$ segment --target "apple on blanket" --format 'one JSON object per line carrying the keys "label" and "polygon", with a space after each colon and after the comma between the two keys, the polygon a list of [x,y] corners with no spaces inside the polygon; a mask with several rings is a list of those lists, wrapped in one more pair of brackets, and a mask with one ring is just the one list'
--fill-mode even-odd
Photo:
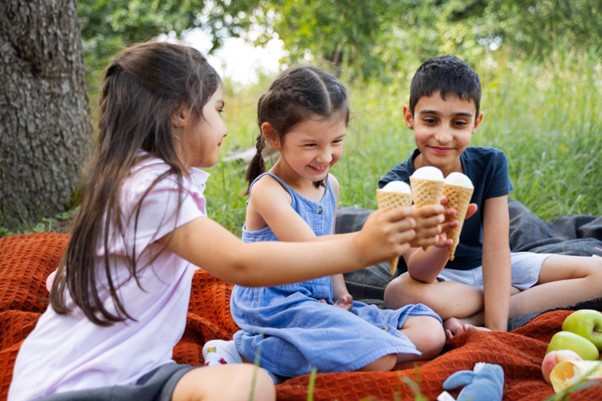
{"label": "apple on blanket", "polygon": [[541,365],[542,374],[546,382],[553,385],[555,392],[561,391],[580,380],[597,378],[602,377],[602,361],[599,360],[602,349],[602,312],[591,309],[582,309],[574,312],[565,318],[562,325],[562,330],[553,335],[551,339]]}

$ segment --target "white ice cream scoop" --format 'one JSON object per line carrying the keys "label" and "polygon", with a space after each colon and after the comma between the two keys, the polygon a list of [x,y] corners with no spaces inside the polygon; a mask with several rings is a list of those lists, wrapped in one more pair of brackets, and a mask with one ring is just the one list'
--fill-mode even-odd
{"label": "white ice cream scoop", "polygon": [[425,166],[417,169],[412,175],[413,178],[438,181],[443,181],[444,179],[442,172],[438,168],[430,166]]}
{"label": "white ice cream scoop", "polygon": [[410,187],[406,182],[400,181],[392,181],[388,183],[380,190],[390,192],[411,193],[411,191]]}
{"label": "white ice cream scoop", "polygon": [[473,185],[470,179],[465,174],[458,172],[451,172],[445,179],[445,183],[449,185],[453,185],[468,188],[473,188]]}

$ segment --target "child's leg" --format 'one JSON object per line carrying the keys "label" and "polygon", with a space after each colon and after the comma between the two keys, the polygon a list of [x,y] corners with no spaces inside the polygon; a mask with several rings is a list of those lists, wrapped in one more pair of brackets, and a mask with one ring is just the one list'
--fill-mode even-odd
{"label": "child's leg", "polygon": [[384,356],[361,368],[357,370],[359,371],[368,372],[389,371],[393,369],[397,362],[397,356],[394,354],[390,354]]}
{"label": "child's leg", "polygon": [[441,351],[445,343],[446,339],[442,324],[436,318],[429,316],[409,316],[406,320],[403,326],[399,331],[409,338],[416,347],[422,354],[419,356],[403,354],[399,354],[397,358],[397,363],[412,360],[427,360],[436,357]]}
{"label": "child's leg", "polygon": [[533,312],[536,312],[556,307],[569,306],[579,302],[602,297],[602,258],[560,255],[550,255],[542,264],[538,282],[535,286],[527,289],[511,297],[510,312],[511,317]]}
{"label": "child's leg", "polygon": [[404,273],[390,282],[385,289],[384,300],[386,307],[396,309],[409,304],[423,303],[433,309],[443,320],[453,317],[460,318],[468,318],[482,311],[483,307],[483,299],[482,292],[480,288],[457,282],[452,281],[448,281],[429,283],[425,283],[414,280],[410,277],[408,273]]}
{"label": "child's leg", "polygon": [[174,390],[172,401],[179,401],[199,400],[208,401],[232,401],[265,400],[270,401],[276,399],[275,387],[269,375],[262,369],[250,364],[235,364],[221,366],[197,368],[186,373],[178,382]]}

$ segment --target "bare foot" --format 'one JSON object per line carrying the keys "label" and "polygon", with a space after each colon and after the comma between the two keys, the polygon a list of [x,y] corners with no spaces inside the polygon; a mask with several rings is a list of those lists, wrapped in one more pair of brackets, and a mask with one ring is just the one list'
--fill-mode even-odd
{"label": "bare foot", "polygon": [[492,331],[485,327],[470,325],[472,324],[465,323],[456,318],[452,318],[445,320],[443,325],[447,340],[451,339],[456,336],[466,333],[470,331]]}

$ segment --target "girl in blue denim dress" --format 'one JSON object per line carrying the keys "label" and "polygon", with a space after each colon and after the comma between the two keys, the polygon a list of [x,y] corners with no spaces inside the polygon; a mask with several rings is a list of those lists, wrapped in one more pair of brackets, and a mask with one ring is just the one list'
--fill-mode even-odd
{"label": "girl in blue denim dress", "polygon": [[[433,358],[440,352],[445,341],[441,318],[423,304],[410,305],[394,310],[385,310],[353,300],[346,287],[342,274],[285,285],[252,288],[236,285],[232,292],[231,313],[240,330],[234,336],[233,342],[217,340],[208,342],[203,349],[206,364],[253,361],[258,354],[260,366],[270,372],[275,381],[308,373],[315,367],[318,372],[369,371],[389,371],[399,362]],[[349,115],[346,89],[333,76],[313,67],[288,69],[276,79],[258,102],[258,123],[261,132],[257,139],[257,151],[247,170],[249,186],[246,218],[242,237],[245,242],[270,241],[316,241],[333,235],[339,188],[338,182],[329,171],[342,155]],[[432,221],[442,221],[442,210],[436,205],[415,216],[417,223],[415,245],[435,238],[440,228]],[[263,155],[266,144],[280,155],[266,174]],[[282,269],[287,269],[288,260],[282,260]]]}

